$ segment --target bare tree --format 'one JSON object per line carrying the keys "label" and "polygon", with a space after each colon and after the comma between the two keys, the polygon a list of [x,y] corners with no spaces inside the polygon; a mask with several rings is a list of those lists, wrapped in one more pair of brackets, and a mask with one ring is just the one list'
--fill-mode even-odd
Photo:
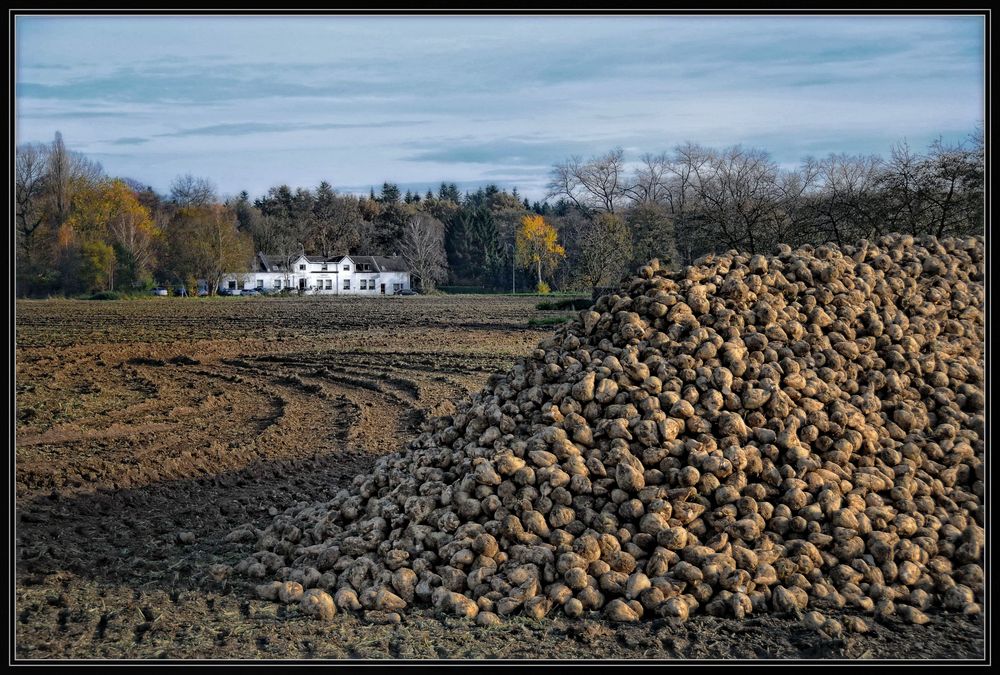
{"label": "bare tree", "polygon": [[667,184],[671,171],[671,161],[666,153],[653,154],[645,152],[640,159],[641,164],[636,170],[632,180],[626,189],[626,193],[636,206],[653,203],[659,204],[669,199],[669,188]]}
{"label": "bare tree", "polygon": [[68,217],[70,201],[70,187],[71,161],[60,131],[57,131],[49,152],[48,161],[48,169],[51,185],[51,191],[54,203],[55,226],[61,225]]}
{"label": "bare tree", "polygon": [[820,241],[833,241],[839,245],[878,235],[881,221],[881,201],[878,197],[879,182],[881,177],[881,160],[875,156],[832,154],[825,159],[812,163],[816,170],[818,190],[811,201],[811,210],[814,216],[813,221],[816,232],[814,238]]}
{"label": "bare tree", "polygon": [[[621,180],[622,150],[585,161],[576,156],[553,167],[548,196],[559,197],[555,212],[570,225],[567,215],[572,212],[592,220],[596,212],[625,214],[632,236],[637,262],[654,250],[669,249],[668,240],[676,241],[677,259],[689,263],[703,253],[734,248],[754,252],[771,250],[777,243],[817,244],[829,241],[844,245],[892,231],[941,236],[979,232],[984,224],[985,148],[981,129],[960,144],[950,145],[939,139],[923,154],[914,153],[905,142],[895,145],[888,161],[876,155],[833,154],[822,160],[807,158],[795,169],[781,169],[764,150],[735,146],[718,150],[687,143],[668,153],[644,154],[627,180]],[[585,243],[586,228],[576,227],[569,238],[569,268],[576,270],[581,260],[578,249]]]}
{"label": "bare tree", "polygon": [[402,255],[411,271],[420,281],[420,286],[423,291],[433,291],[436,283],[447,278],[447,257],[444,244],[445,227],[439,220],[424,214],[417,214],[407,221],[404,232]]}
{"label": "bare tree", "polygon": [[814,227],[812,214],[808,208],[819,185],[819,165],[813,158],[807,157],[797,169],[786,170],[779,172],[780,211],[777,230],[769,243],[772,247],[779,243],[804,243],[812,234]]}
{"label": "bare tree", "polygon": [[696,184],[703,168],[710,158],[711,152],[694,143],[688,142],[675,147],[672,158],[665,166],[667,188],[662,201],[673,221],[675,241],[682,260],[689,265],[693,260],[693,253],[699,238],[699,227],[700,221],[697,214],[697,199]]}
{"label": "bare tree", "polygon": [[930,205],[927,201],[922,178],[921,158],[910,149],[905,140],[892,146],[890,158],[881,176],[880,189],[883,193],[891,230],[908,232],[915,235],[919,233]]}
{"label": "bare tree", "polygon": [[779,223],[780,213],[778,206],[780,195],[778,167],[764,150],[756,149],[745,150],[739,144],[718,152],[711,152],[708,161],[693,170],[696,176],[695,189],[704,213],[709,236],[715,237],[728,248],[740,248],[756,253]]}
{"label": "bare tree", "polygon": [[548,197],[564,197],[583,211],[597,210],[612,213],[625,202],[632,189],[625,175],[624,151],[620,148],[616,148],[604,155],[595,157],[585,162],[579,157],[573,157],[561,163],[557,163],[552,170],[548,187]]}
{"label": "bare tree", "polygon": [[274,231],[274,253],[279,259],[283,268],[283,287],[288,288],[291,281],[291,277],[294,272],[292,263],[305,253],[303,239],[295,232],[287,229],[281,219],[274,216],[265,216],[265,218],[275,225]]}
{"label": "bare tree", "polygon": [[946,232],[971,231],[977,229],[981,220],[983,189],[983,151],[982,136],[973,134],[967,141],[953,145],[947,145],[939,138],[932,144],[921,174],[925,185],[924,194],[932,206],[927,230],[939,238]]}
{"label": "bare tree", "polygon": [[172,201],[179,207],[194,206],[206,206],[218,202],[215,186],[209,179],[196,177],[191,174],[185,174],[176,177],[172,183],[170,195]]}
{"label": "bare tree", "polygon": [[152,187],[147,185],[141,181],[130,177],[119,177],[118,179],[130,189],[137,194],[143,193],[148,190],[152,190]]}
{"label": "bare tree", "polygon": [[624,220],[616,214],[602,213],[587,222],[581,232],[575,264],[578,277],[585,285],[595,288],[616,282],[625,274],[632,257],[632,240],[630,231]]}
{"label": "bare tree", "polygon": [[48,153],[47,170],[50,190],[54,204],[54,226],[59,227],[69,215],[73,194],[83,186],[92,184],[103,176],[103,169],[100,164],[89,159],[80,153],[69,151],[65,145],[61,133],[57,131]]}
{"label": "bare tree", "polygon": [[31,267],[36,234],[45,221],[44,199],[47,175],[47,147],[41,144],[25,144],[17,148],[15,160],[15,214],[18,243],[24,255],[23,261],[27,267]]}

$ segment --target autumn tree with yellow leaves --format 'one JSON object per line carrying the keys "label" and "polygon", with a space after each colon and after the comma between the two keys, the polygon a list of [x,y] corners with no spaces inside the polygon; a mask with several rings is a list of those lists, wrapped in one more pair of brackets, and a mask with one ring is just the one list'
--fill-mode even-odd
{"label": "autumn tree with yellow leaves", "polygon": [[565,248],[557,242],[557,231],[539,215],[527,215],[522,218],[516,233],[516,250],[515,254],[517,264],[523,268],[535,268],[537,272],[538,288],[541,293],[547,288],[543,281],[543,270],[550,273],[566,254]]}
{"label": "autumn tree with yellow leaves", "polygon": [[166,246],[168,262],[174,278],[193,289],[199,279],[205,279],[211,295],[219,288],[224,276],[229,273],[241,273],[250,270],[254,256],[253,243],[249,234],[238,230],[236,215],[232,209],[218,204],[184,206],[178,209],[170,222]]}
{"label": "autumn tree with yellow leaves", "polygon": [[119,281],[126,285],[137,285],[147,280],[152,267],[156,241],[160,234],[147,208],[138,201],[134,192],[122,180],[100,180],[94,184],[85,186],[73,195],[70,214],[59,228],[58,244],[67,254],[82,257],[83,267],[81,279],[89,290],[102,287],[113,291]]}

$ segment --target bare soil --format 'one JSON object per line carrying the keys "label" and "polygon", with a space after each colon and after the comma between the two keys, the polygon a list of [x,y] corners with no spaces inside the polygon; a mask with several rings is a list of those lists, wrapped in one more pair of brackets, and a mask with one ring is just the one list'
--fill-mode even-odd
{"label": "bare soil", "polygon": [[[453,401],[481,388],[491,372],[506,369],[550,331],[527,323],[566,313],[535,310],[536,298],[456,296],[395,298],[201,299],[152,298],[144,301],[18,301],[16,325],[15,654],[18,659],[194,658],[205,659],[393,659],[460,658],[643,659],[698,658],[983,659],[985,651],[983,620],[936,612],[925,626],[872,622],[872,633],[831,638],[804,628],[796,617],[755,616],[743,622],[700,616],[685,624],[656,621],[625,627],[594,621],[510,619],[491,629],[417,610],[404,615],[402,625],[382,624],[377,616],[340,615],[324,624],[283,606],[253,599],[251,580],[211,574],[213,564],[233,565],[252,551],[253,542],[226,542],[226,535],[245,523],[263,529],[275,514],[295,503],[328,499],[380,455],[400,449],[427,417],[452,411]],[[180,533],[193,533],[193,543],[182,543]]]}

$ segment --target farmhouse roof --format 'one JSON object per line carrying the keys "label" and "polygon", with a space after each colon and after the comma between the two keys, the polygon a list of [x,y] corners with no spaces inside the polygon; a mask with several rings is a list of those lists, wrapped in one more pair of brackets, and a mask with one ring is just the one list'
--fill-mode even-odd
{"label": "farmhouse roof", "polygon": [[285,267],[285,259],[280,256],[275,256],[267,255],[262,252],[258,253],[258,261],[262,271],[267,272],[273,272],[284,271]]}
{"label": "farmhouse roof", "polygon": [[378,267],[373,256],[366,256],[356,255],[351,257],[354,262],[356,266],[369,265],[372,271],[378,271]]}
{"label": "farmhouse roof", "polygon": [[402,257],[398,256],[391,257],[381,256],[372,256],[379,270],[385,272],[404,272],[408,271],[405,262]]}
{"label": "farmhouse roof", "polygon": [[[372,271],[381,272],[408,272],[404,259],[399,256],[362,256],[340,255],[327,257],[323,256],[315,256],[299,255],[292,260],[297,260],[303,257],[310,263],[339,263],[346,259],[352,259],[356,264],[365,265],[370,265]],[[288,271],[286,258],[282,256],[270,255],[261,252],[257,254],[258,271],[267,272],[283,272]]]}

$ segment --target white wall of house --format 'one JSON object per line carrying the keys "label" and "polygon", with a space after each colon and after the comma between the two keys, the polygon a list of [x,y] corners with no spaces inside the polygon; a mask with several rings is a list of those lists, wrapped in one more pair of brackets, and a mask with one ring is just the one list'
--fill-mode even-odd
{"label": "white wall of house", "polygon": [[398,290],[411,288],[410,281],[410,274],[407,272],[381,272],[379,283],[384,283],[386,287],[386,295],[391,294]]}
{"label": "white wall of house", "polygon": [[378,272],[373,269],[360,271],[352,258],[346,257],[337,263],[321,263],[311,262],[303,256],[292,264],[289,272],[253,272],[224,275],[219,289],[233,288],[241,290],[260,289],[270,292],[291,288],[294,292],[302,288],[307,294],[326,295],[351,295],[370,296],[383,295],[391,295],[397,290],[411,288],[410,272]]}

